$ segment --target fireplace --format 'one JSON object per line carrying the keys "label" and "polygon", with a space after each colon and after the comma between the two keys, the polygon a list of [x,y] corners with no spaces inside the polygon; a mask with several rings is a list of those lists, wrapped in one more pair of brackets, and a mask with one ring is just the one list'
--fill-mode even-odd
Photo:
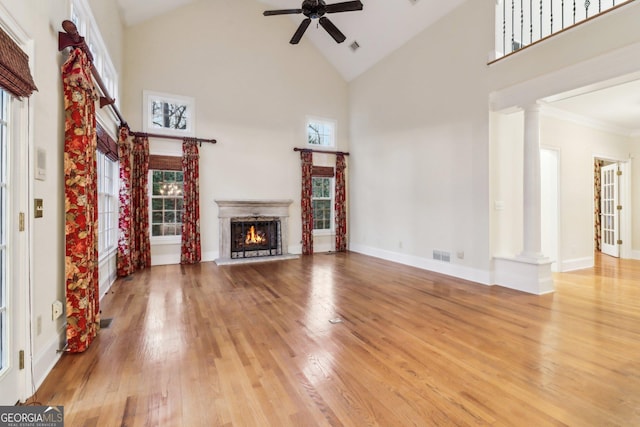
{"label": "fireplace", "polygon": [[218,214],[220,231],[219,236],[219,258],[215,260],[218,265],[297,258],[297,255],[288,254],[288,224],[289,210],[292,200],[216,200],[219,210]]}
{"label": "fireplace", "polygon": [[233,218],[230,220],[231,248],[231,259],[282,255],[281,244],[280,221],[278,218]]}

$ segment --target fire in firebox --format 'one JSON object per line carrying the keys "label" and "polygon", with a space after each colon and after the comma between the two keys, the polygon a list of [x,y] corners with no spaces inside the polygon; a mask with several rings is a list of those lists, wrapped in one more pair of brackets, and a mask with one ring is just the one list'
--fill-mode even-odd
{"label": "fire in firebox", "polygon": [[256,231],[256,227],[252,225],[248,231],[246,235],[245,244],[249,245],[252,244],[267,244],[267,238],[263,231]]}

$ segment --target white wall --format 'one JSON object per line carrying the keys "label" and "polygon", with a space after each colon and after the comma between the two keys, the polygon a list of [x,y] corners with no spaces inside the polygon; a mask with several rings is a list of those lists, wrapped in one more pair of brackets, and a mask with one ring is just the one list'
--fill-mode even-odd
{"label": "white wall", "polygon": [[[310,43],[303,39],[299,45],[293,47],[288,42],[297,24],[287,19],[272,21],[262,17],[263,6],[258,2],[250,1],[213,0],[196,2],[165,16],[142,23],[126,30],[125,79],[123,111],[133,130],[142,130],[142,92],[148,90],[196,98],[196,136],[217,139],[217,145],[204,144],[200,150],[200,181],[201,235],[203,260],[215,259],[218,251],[218,224],[216,199],[294,199],[290,212],[290,251],[300,251],[301,228],[300,215],[300,159],[292,148],[305,146],[306,138],[305,128],[307,115],[336,119],[338,149],[346,151],[348,147],[348,133],[347,84]],[[167,253],[179,249],[153,248],[152,255],[171,256]]]}
{"label": "white wall", "polygon": [[[488,283],[489,259],[488,172],[489,162],[486,55],[493,46],[493,11],[488,2],[469,1],[356,79],[350,84],[352,166],[350,170],[351,198],[351,249]],[[451,265],[432,260],[433,250],[451,252]],[[460,28],[473,28],[473,36]]]}

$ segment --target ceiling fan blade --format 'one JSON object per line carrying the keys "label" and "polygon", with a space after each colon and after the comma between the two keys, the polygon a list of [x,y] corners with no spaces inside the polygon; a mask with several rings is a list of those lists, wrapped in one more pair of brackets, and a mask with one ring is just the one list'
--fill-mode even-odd
{"label": "ceiling fan blade", "polygon": [[341,43],[345,41],[346,37],[329,19],[325,17],[321,17],[319,20],[319,24],[332,36],[337,43]]}
{"label": "ceiling fan blade", "polygon": [[301,23],[290,41],[290,44],[298,44],[303,35],[310,24],[311,23],[311,19],[309,18],[305,18]]}
{"label": "ceiling fan blade", "polygon": [[361,1],[357,0],[355,1],[350,1],[326,5],[325,8],[326,13],[334,13],[341,12],[356,11],[363,10],[363,5]]}
{"label": "ceiling fan blade", "polygon": [[282,10],[274,10],[264,11],[263,14],[265,16],[284,15],[287,14],[298,14],[302,13],[302,9],[286,9]]}

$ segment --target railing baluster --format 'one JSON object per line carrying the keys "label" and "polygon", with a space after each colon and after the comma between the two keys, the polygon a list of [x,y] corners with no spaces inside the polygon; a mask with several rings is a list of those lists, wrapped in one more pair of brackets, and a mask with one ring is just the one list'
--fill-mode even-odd
{"label": "railing baluster", "polygon": [[523,0],[521,0],[520,3],[520,46],[521,48],[524,44],[524,19],[523,4]]}
{"label": "railing baluster", "polygon": [[588,18],[588,11],[590,6],[590,2],[591,1],[587,0],[585,2],[585,17]]}
{"label": "railing baluster", "polygon": [[503,1],[503,49],[502,48],[503,55],[505,55],[509,52],[506,51],[506,1]]}
{"label": "railing baluster", "polygon": [[515,20],[514,18],[515,14],[515,0],[512,0],[511,11],[511,46],[510,51],[513,53],[515,44],[514,43],[514,32],[515,24],[514,26]]}
{"label": "railing baluster", "polygon": [[543,0],[540,0],[540,38],[543,38]]}
{"label": "railing baluster", "polygon": [[[627,0],[606,2],[599,0],[597,4],[592,0],[584,0],[584,3],[573,0],[572,3],[562,0],[558,6],[558,1],[550,0],[529,0],[529,10],[525,12],[526,0],[519,0],[519,5],[515,0],[511,0],[510,17],[507,2],[509,0],[501,0],[502,8],[496,3],[496,54],[500,49],[500,31],[502,31],[502,55],[507,55],[521,48],[532,44],[551,35],[595,16],[606,12],[623,4],[632,2]],[[500,23],[499,19],[500,9],[502,14],[502,28],[499,27]],[[518,30],[517,13],[519,13],[520,23]],[[539,21],[539,30],[536,34],[535,27]],[[529,30],[529,38],[527,39],[525,31]],[[584,17],[580,9],[584,6]],[[539,18],[533,15],[539,13]],[[559,6],[561,10],[554,10]]]}
{"label": "railing baluster", "polygon": [[530,43],[533,43],[533,0],[530,0],[530,11],[529,15],[530,27]]}

